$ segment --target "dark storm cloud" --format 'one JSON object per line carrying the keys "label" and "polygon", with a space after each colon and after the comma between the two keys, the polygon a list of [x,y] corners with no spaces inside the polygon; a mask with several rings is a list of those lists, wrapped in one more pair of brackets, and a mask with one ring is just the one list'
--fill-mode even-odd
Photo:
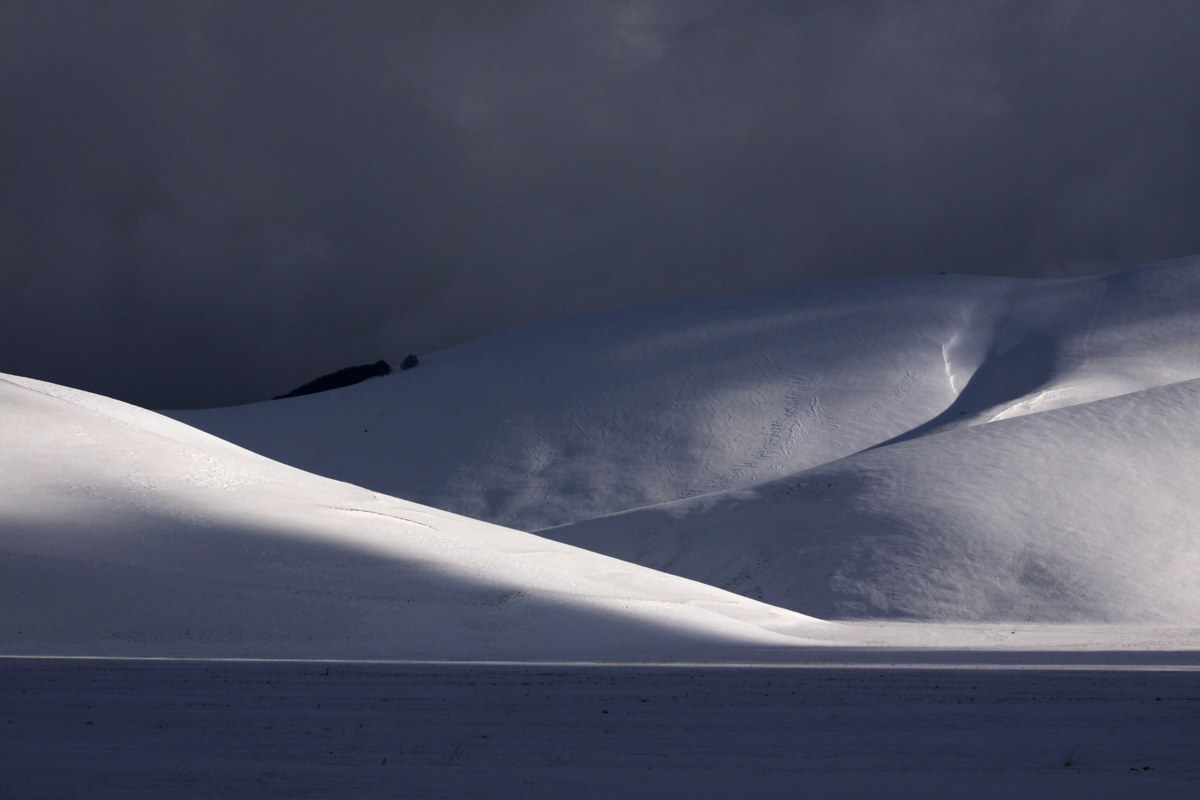
{"label": "dark storm cloud", "polygon": [[1038,275],[1077,275],[1200,250],[1200,54],[1200,14],[1191,2],[531,2],[518,3],[7,3],[0,7],[0,370],[38,376],[160,407],[225,403],[266,397],[341,365],[426,351],[539,317],[697,293],[735,291],[852,275],[937,271]]}

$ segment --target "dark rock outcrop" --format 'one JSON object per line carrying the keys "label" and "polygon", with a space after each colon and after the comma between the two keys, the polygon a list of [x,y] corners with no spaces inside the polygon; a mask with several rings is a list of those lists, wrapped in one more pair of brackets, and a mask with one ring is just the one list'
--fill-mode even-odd
{"label": "dark rock outcrop", "polygon": [[351,366],[317,378],[285,394],[277,396],[273,399],[282,399],[327,391],[348,386],[359,383],[369,378],[386,375],[391,372],[391,368],[387,362],[382,359],[372,364]]}

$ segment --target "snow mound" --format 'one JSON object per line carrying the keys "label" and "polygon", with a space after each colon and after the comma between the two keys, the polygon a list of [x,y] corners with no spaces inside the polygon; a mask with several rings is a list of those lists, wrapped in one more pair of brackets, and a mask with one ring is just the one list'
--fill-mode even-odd
{"label": "snow mound", "polygon": [[1047,281],[937,275],[852,281],[740,296],[667,303],[528,326],[427,356],[423,368],[322,395],[223,409],[172,413],[177,418],[283,462],[380,491],[522,530],[536,530],[663,502],[758,484],[833,461],[883,443],[1086,402],[1200,377],[1200,259],[1186,259],[1093,278]]}
{"label": "snow mound", "polygon": [[828,618],[893,617],[927,620],[1158,623],[1200,625],[1200,488],[1200,379],[1103,400],[941,433],[871,450],[750,489],[686,500],[549,530],[545,535],[723,587],[771,603]]}
{"label": "snow mound", "polygon": [[174,417],[280,461],[386,493],[520,529],[533,530],[665,501],[748,485],[830,461],[906,433],[946,409],[956,398],[943,350],[951,346],[965,371],[981,356],[969,330],[974,319],[996,315],[1016,286],[1009,280],[933,277],[803,287],[783,292],[656,305],[520,328],[422,358],[422,368],[329,393],[233,408],[171,413]]}
{"label": "snow mound", "polygon": [[529,530],[819,616],[979,620],[1114,621],[1200,619],[1200,596],[1187,575],[1197,565],[1196,518],[1200,495],[1189,483],[1198,443],[1195,384],[1200,369],[1200,258],[1188,258],[1090,278],[1044,281],[936,275],[864,280],[741,296],[662,304],[530,326],[428,356],[425,368],[321,396],[176,415],[189,423],[290,464],[466,515]]}
{"label": "snow mound", "polygon": [[0,385],[0,620],[0,653],[299,655],[307,657],[547,657],[689,652],[697,647],[795,644],[832,626],[718,590],[547,540],[384,496],[286,467],[159,415],[101,397],[23,378],[2,376]]}

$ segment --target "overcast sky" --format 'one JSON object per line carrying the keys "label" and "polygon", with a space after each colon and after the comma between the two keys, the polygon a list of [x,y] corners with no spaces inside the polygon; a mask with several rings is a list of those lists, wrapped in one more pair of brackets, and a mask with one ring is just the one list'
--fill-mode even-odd
{"label": "overcast sky", "polygon": [[1077,276],[1200,251],[1200,4],[1193,2],[882,2],[800,1],[456,2],[6,2],[0,15],[0,371],[44,378],[154,407],[194,407],[264,399],[341,366],[424,353],[535,319],[674,297],[750,290],[844,277],[934,271],[1039,276]]}

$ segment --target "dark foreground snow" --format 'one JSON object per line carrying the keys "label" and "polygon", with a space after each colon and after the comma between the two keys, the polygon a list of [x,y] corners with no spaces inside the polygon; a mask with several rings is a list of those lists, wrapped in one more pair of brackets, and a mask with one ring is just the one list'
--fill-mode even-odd
{"label": "dark foreground snow", "polygon": [[969,668],[616,666],[2,659],[0,663],[0,795],[7,797],[480,797],[1031,797],[1196,797],[1200,791],[1200,675],[1192,668],[1176,670]]}

